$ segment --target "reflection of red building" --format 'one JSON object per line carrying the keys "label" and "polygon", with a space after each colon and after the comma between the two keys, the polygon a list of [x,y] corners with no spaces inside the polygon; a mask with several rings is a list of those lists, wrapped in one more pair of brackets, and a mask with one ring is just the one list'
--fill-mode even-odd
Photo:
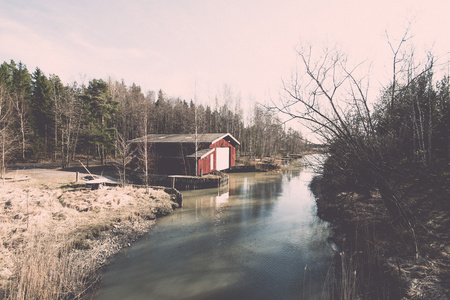
{"label": "reflection of red building", "polygon": [[145,137],[135,139],[128,141],[131,145],[134,155],[142,156],[143,151],[136,151],[144,148],[147,142],[148,154],[152,163],[152,168],[151,172],[154,174],[179,175],[195,175],[195,163],[197,155],[198,175],[206,174],[216,170],[225,170],[235,165],[235,147],[240,144],[230,133],[209,133],[207,134],[197,134],[197,154],[195,150],[196,138],[194,134],[151,134]]}

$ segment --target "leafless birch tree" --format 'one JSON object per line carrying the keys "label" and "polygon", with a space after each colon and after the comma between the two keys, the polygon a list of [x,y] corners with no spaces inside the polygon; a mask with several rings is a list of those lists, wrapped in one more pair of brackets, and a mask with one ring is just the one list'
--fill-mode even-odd
{"label": "leafless birch tree", "polygon": [[27,124],[27,105],[24,98],[22,94],[18,93],[14,93],[12,97],[13,105],[19,124],[19,128],[21,139],[20,138],[20,143],[22,155],[22,159],[26,158],[25,152],[26,153],[27,144],[26,137],[28,129]]}
{"label": "leafless birch tree", "polygon": [[11,101],[10,97],[3,85],[0,85],[0,136],[1,158],[0,175],[3,180],[5,179],[6,171],[7,156],[9,155],[12,149],[12,145],[13,139],[12,133],[10,129],[11,122],[12,108]]}
{"label": "leafless birch tree", "polygon": [[117,150],[120,157],[120,164],[117,168],[120,177],[120,181],[123,188],[127,182],[126,178],[127,174],[126,169],[128,164],[131,160],[130,151],[130,145],[127,140],[122,134],[118,133],[117,135],[117,139],[116,144]]}

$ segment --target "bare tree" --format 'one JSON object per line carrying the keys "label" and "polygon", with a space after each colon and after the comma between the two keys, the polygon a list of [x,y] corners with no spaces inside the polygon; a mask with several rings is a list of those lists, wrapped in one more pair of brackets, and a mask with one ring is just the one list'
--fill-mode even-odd
{"label": "bare tree", "polygon": [[120,176],[120,180],[122,187],[124,187],[126,183],[126,168],[129,162],[131,162],[130,149],[130,145],[127,141],[127,140],[122,134],[118,133],[117,136],[117,147],[118,153],[120,157],[120,166],[118,166],[118,171]]}
{"label": "bare tree", "polygon": [[11,130],[10,130],[12,110],[11,99],[9,95],[3,85],[0,85],[0,138],[1,156],[0,175],[3,180],[5,179],[6,171],[6,167],[7,157],[12,149],[12,145],[13,139]]}
{"label": "bare tree", "polygon": [[67,85],[64,89],[64,96],[59,105],[60,112],[59,117],[60,115],[61,147],[61,155],[62,167],[69,167],[75,152],[79,134],[81,129],[82,117],[82,109],[76,94],[76,82],[71,86]]}
{"label": "bare tree", "polygon": [[150,155],[149,151],[150,146],[148,134],[149,123],[148,119],[149,119],[149,101],[143,101],[140,105],[140,113],[137,117],[140,119],[140,123],[139,130],[141,136],[143,136],[143,142],[142,148],[139,149],[139,155],[143,156],[144,163],[143,168],[145,178],[144,179],[146,189],[147,193],[149,189],[149,161]]}
{"label": "bare tree", "polygon": [[370,131],[373,127],[370,112],[367,104],[366,89],[362,80],[358,80],[353,76],[358,66],[350,68],[347,65],[348,57],[338,50],[325,48],[317,56],[313,51],[312,47],[304,47],[297,51],[301,63],[300,68],[292,77],[290,83],[284,83],[284,89],[289,97],[283,99],[281,104],[275,108],[295,119],[301,119],[310,130],[319,135],[325,143],[337,137],[349,141],[355,148],[357,146],[352,135],[353,120],[352,116],[359,114],[359,120],[363,129]]}
{"label": "bare tree", "polygon": [[26,141],[26,137],[28,129],[27,124],[27,105],[25,99],[23,95],[19,93],[14,93],[12,97],[13,102],[13,106],[17,115],[17,116],[19,123],[19,127],[21,138],[20,142],[21,146],[22,155],[22,159],[25,159],[25,154],[27,145]]}
{"label": "bare tree", "polygon": [[148,162],[149,157],[148,154],[148,116],[147,112],[145,112],[144,119],[144,137],[145,141],[144,146],[144,150],[145,170],[145,182],[146,192],[148,193],[149,186],[148,173],[149,173]]}
{"label": "bare tree", "polygon": [[[404,66],[406,65],[404,63],[406,59],[406,55],[401,52],[402,48],[407,41],[412,38],[410,31],[411,23],[409,23],[405,30],[403,35],[397,45],[394,45],[389,35],[387,29],[385,32],[386,38],[391,50],[393,55],[392,66],[392,75],[393,75],[391,87],[392,91],[391,92],[391,97],[390,108],[392,111],[394,104],[398,77],[399,73],[405,72]],[[401,64],[401,70],[398,70],[398,65]]]}
{"label": "bare tree", "polygon": [[60,106],[59,108],[61,90],[62,85],[58,77],[56,76],[52,76],[51,75],[50,80],[52,87],[52,98],[54,106],[53,106],[54,136],[54,148],[53,161],[57,161],[58,145],[58,129],[61,111]]}
{"label": "bare tree", "polygon": [[[409,141],[409,137],[413,131],[419,144],[417,149],[423,149],[423,160],[429,160],[431,151],[432,111],[435,105],[431,85],[431,72],[433,65],[432,56],[415,76],[409,76],[407,84],[399,84],[397,79],[400,74],[394,67],[393,82],[382,97],[383,102],[372,111],[368,98],[368,77],[361,75],[361,64],[350,66],[347,56],[335,49],[325,48],[318,52],[314,51],[312,47],[302,47],[298,52],[300,64],[299,69],[293,75],[290,82],[284,84],[285,98],[281,99],[281,104],[274,105],[275,109],[295,119],[299,119],[307,127],[329,145],[329,156],[325,163],[328,171],[328,177],[337,182],[340,177],[344,178],[336,189],[366,193],[376,190],[380,193],[384,204],[393,221],[408,229],[412,234],[418,257],[418,242],[413,224],[417,218],[405,203],[399,185],[411,169],[404,165],[404,151],[409,149],[401,144]],[[397,55],[401,51],[397,47],[394,53],[394,66],[399,62]],[[413,92],[421,92],[420,99],[411,97]],[[414,114],[410,117],[411,106]]]}
{"label": "bare tree", "polygon": [[358,177],[365,178],[369,181],[367,189],[378,188],[383,197],[384,204],[394,219],[401,220],[409,224],[407,216],[393,186],[393,181],[390,176],[393,166],[387,163],[386,144],[392,144],[396,139],[389,135],[385,136],[377,135],[367,99],[368,81],[366,77],[358,79],[356,75],[361,64],[349,68],[347,56],[338,50],[325,48],[317,56],[311,47],[303,47],[297,52],[300,59],[300,71],[294,74],[290,83],[283,86],[288,96],[282,100],[281,105],[276,105],[276,109],[295,119],[299,119],[325,142],[334,146],[331,150],[336,154],[333,159],[339,159],[335,163],[345,173]]}

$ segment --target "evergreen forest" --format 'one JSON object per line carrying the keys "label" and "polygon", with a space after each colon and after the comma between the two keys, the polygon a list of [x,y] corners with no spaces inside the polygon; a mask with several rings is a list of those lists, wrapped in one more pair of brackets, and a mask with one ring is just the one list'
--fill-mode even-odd
{"label": "evergreen forest", "polygon": [[46,161],[61,162],[61,167],[68,167],[77,156],[88,157],[100,160],[103,165],[107,158],[119,159],[122,153],[119,146],[128,140],[142,136],[146,133],[194,133],[196,124],[198,133],[230,133],[242,143],[237,153],[260,157],[271,156],[283,153],[297,153],[306,145],[300,132],[292,129],[285,129],[284,125],[274,113],[257,103],[244,121],[244,113],[239,95],[226,86],[221,96],[215,96],[214,106],[199,104],[195,101],[169,97],[160,89],[156,94],[153,90],[145,93],[136,84],[126,85],[124,81],[93,79],[86,85],[77,83],[63,83],[57,75],[52,74],[48,76],[38,67],[31,74],[24,63],[12,61],[0,64],[0,146],[2,154],[2,167],[3,171],[8,163],[19,162],[39,162]]}

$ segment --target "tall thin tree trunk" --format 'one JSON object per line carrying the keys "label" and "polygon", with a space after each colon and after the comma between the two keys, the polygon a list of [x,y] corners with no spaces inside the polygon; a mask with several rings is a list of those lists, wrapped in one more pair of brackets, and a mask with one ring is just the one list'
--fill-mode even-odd
{"label": "tall thin tree trunk", "polygon": [[198,162],[197,158],[198,150],[198,136],[197,119],[197,107],[195,107],[194,114],[195,138],[195,176],[198,176]]}
{"label": "tall thin tree trunk", "polygon": [[431,76],[429,76],[429,81],[428,100],[428,108],[429,112],[428,119],[428,147],[427,154],[428,164],[432,163],[431,162],[432,154],[432,131],[433,133],[432,126],[432,115],[433,111],[432,102],[432,87]]}
{"label": "tall thin tree trunk", "polygon": [[25,137],[25,105],[23,97],[17,94],[15,100],[13,104],[16,111],[19,117],[20,128],[21,134],[22,140],[21,138],[22,154],[22,158],[25,159],[26,140]]}
{"label": "tall thin tree trunk", "polygon": [[[447,86],[446,84],[447,90],[447,97],[446,101],[443,101],[444,105],[444,109],[443,110],[447,115],[447,124],[446,128],[447,136],[447,162],[450,163],[450,106],[450,100],[448,97],[450,96],[449,92],[450,80],[450,69],[447,74]],[[447,66],[450,66],[450,62],[449,65]]]}
{"label": "tall thin tree trunk", "polygon": [[44,136],[45,134],[44,141],[44,155],[45,159],[47,159],[47,155],[48,143],[48,126],[49,125],[45,124],[45,131]]}
{"label": "tall thin tree trunk", "polygon": [[64,132],[65,131],[61,130],[61,162],[62,168],[63,168],[67,167],[65,165],[65,159],[64,142],[65,138],[64,137]]}
{"label": "tall thin tree trunk", "polygon": [[424,123],[422,110],[421,110],[419,101],[417,97],[416,96],[418,113],[419,125],[419,140],[421,156],[422,162],[426,164],[426,156],[425,149],[426,151],[425,142]]}
{"label": "tall thin tree trunk", "polygon": [[24,128],[25,126],[23,118],[22,114],[20,118],[21,127],[22,143],[22,156],[25,161],[25,150],[26,146],[25,137],[25,128]]}
{"label": "tall thin tree trunk", "polygon": [[89,135],[88,133],[88,137],[87,152],[87,167],[89,167],[89,159],[91,148],[90,146],[89,148]]}
{"label": "tall thin tree trunk", "polygon": [[144,150],[145,166],[145,181],[146,193],[150,192],[149,191],[148,176],[148,137],[147,130],[148,122],[147,117],[147,113],[146,111],[144,122],[145,126],[144,130],[145,138],[145,146]]}
{"label": "tall thin tree trunk", "polygon": [[81,126],[81,113],[80,115],[80,119],[78,121],[76,130],[73,144],[71,148],[71,161],[75,160],[74,159],[74,155],[75,155],[76,148],[78,141],[79,134]]}
{"label": "tall thin tree trunk", "polygon": [[103,142],[100,147],[100,151],[101,163],[102,166],[105,165],[105,150]]}
{"label": "tall thin tree trunk", "polygon": [[413,160],[416,161],[418,151],[417,147],[416,140],[418,140],[418,128],[416,118],[415,106],[413,103],[412,108],[412,122],[413,120],[412,129],[413,135],[412,139],[413,145],[413,151],[412,156],[413,154]]}
{"label": "tall thin tree trunk", "polygon": [[[126,147],[127,146],[122,147],[125,148],[125,151],[122,151],[125,153],[122,153],[122,160],[123,174],[122,187],[124,187],[126,182],[126,160],[127,152]],[[124,142],[125,144],[126,145],[126,142]]]}
{"label": "tall thin tree trunk", "polygon": [[6,131],[7,130],[3,129],[4,132],[2,134],[2,171],[1,169],[2,174],[3,184],[5,181],[6,172],[5,157],[5,148],[6,142],[5,137]]}
{"label": "tall thin tree trunk", "polygon": [[54,155],[53,159],[55,163],[57,159],[58,139],[58,109],[57,98],[55,94],[54,99],[55,105],[54,110],[55,108],[54,125]]}
{"label": "tall thin tree trunk", "polygon": [[117,158],[117,150],[118,144],[117,139],[118,141],[117,136],[117,131],[114,131],[114,150],[113,154],[114,162]]}
{"label": "tall thin tree trunk", "polygon": [[70,147],[71,137],[72,131],[71,133],[72,120],[71,122],[72,117],[70,116],[67,122],[67,129],[66,146],[66,154],[65,161],[66,167],[70,167]]}

